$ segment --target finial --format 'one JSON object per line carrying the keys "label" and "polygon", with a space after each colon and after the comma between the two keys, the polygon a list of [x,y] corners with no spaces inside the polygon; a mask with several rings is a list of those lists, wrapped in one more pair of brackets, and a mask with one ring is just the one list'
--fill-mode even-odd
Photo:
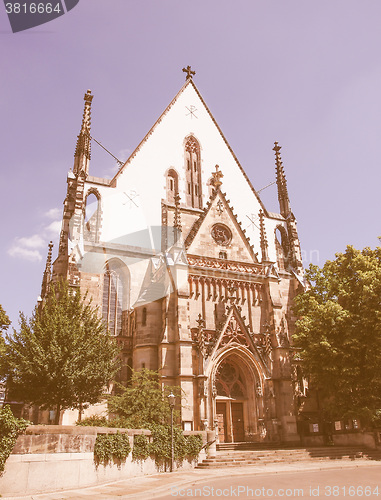
{"label": "finial", "polygon": [[259,212],[260,232],[260,241],[262,256],[262,262],[270,260],[268,258],[268,244],[266,232],[264,222],[264,214],[261,208]]}
{"label": "finial", "polygon": [[193,78],[192,77],[196,74],[196,72],[191,70],[191,66],[188,65],[187,67],[182,69],[183,72],[187,73],[186,77],[186,81]]}
{"label": "finial", "polygon": [[91,104],[94,96],[92,95],[91,90],[87,90],[86,94],[84,95],[84,99],[85,103],[82,122],[80,132],[78,136],[74,157],[79,157],[83,154],[87,159],[91,159],[91,140],[90,136],[91,122]]}
{"label": "finial", "polygon": [[290,206],[287,187],[287,183],[283,166],[281,159],[280,152],[281,146],[279,146],[277,141],[275,141],[273,151],[275,151],[276,163],[276,179],[278,191],[278,197],[280,208],[280,212],[282,216],[287,217],[291,211]]}
{"label": "finial", "polygon": [[52,256],[52,252],[53,246],[54,246],[52,241],[50,241],[48,245],[48,250],[47,263],[51,264]]}
{"label": "finial", "polygon": [[45,269],[44,271],[42,284],[41,291],[41,296],[42,300],[44,299],[48,291],[50,282],[51,280],[51,273],[52,255],[53,243],[51,240],[48,245],[48,252],[47,256]]}
{"label": "finial", "polygon": [[175,204],[174,221],[174,227],[175,237],[177,232],[181,233],[181,228],[182,230],[181,224],[181,220],[180,201],[180,196],[178,192],[177,191],[174,197]]}
{"label": "finial", "polygon": [[223,177],[223,176],[222,172],[219,169],[219,165],[215,165],[216,172],[214,172],[212,173],[213,181],[213,185],[217,190],[222,184],[221,178]]}

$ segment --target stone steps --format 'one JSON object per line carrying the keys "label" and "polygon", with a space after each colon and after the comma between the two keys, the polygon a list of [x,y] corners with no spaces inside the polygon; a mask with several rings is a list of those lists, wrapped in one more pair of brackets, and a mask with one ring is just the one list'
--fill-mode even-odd
{"label": "stone steps", "polygon": [[249,450],[237,450],[217,451],[217,457],[204,459],[196,468],[221,467],[237,467],[251,465],[265,465],[275,463],[290,463],[303,461],[336,460],[353,460],[358,459],[377,460],[381,460],[381,450],[373,450],[357,447],[329,447],[309,448],[285,448],[271,449]]}

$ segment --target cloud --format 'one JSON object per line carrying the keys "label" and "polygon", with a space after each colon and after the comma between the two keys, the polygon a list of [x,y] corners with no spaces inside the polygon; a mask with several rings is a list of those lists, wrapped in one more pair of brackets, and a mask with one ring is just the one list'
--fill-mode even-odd
{"label": "cloud", "polygon": [[132,150],[128,148],[124,148],[119,151],[117,156],[119,160],[123,161],[124,162],[128,159],[132,152]]}
{"label": "cloud", "polygon": [[61,220],[56,220],[52,222],[47,226],[46,225],[45,230],[53,236],[55,236],[54,237],[59,235],[61,230],[62,222]]}
{"label": "cloud", "polygon": [[38,262],[42,261],[42,257],[41,253],[37,250],[34,250],[23,247],[16,244],[15,244],[8,250],[8,254],[13,257],[18,258],[16,257],[21,258],[29,261]]}
{"label": "cloud", "polygon": [[[48,242],[52,240],[58,241],[61,228],[61,220],[55,220],[42,227],[41,232],[27,237],[16,237],[7,252],[12,257],[27,260],[31,262],[39,262],[43,259],[43,255],[46,255]],[[53,209],[48,212],[45,215],[49,214],[53,215]]]}
{"label": "cloud", "polygon": [[62,216],[62,209],[58,208],[53,208],[49,210],[44,214],[47,218],[56,219]]}
{"label": "cloud", "polygon": [[36,234],[29,237],[25,237],[15,238],[15,243],[17,246],[21,246],[25,247],[29,249],[41,248],[45,246],[45,241],[40,235]]}

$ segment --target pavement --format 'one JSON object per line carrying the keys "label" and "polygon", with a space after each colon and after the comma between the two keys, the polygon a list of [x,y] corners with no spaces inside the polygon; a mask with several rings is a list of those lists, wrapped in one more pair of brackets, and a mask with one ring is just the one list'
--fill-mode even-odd
{"label": "pavement", "polygon": [[252,475],[265,475],[340,469],[356,469],[366,467],[381,467],[381,462],[368,460],[355,460],[345,459],[341,460],[322,460],[311,462],[278,463],[263,465],[255,465],[236,467],[225,467],[210,469],[198,469],[168,473],[163,473],[147,476],[143,476],[80,489],[67,490],[58,492],[29,495],[20,497],[1,497],[2,500],[122,500],[132,499],[137,500],[154,499],[169,495],[173,491],[208,480],[222,478]]}

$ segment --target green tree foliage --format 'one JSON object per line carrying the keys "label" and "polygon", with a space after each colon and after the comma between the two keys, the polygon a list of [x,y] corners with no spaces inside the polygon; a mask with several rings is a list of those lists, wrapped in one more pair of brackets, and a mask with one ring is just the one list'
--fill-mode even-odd
{"label": "green tree foliage", "polygon": [[363,422],[368,422],[380,412],[381,404],[381,248],[358,250],[349,245],[344,253],[336,254],[336,260],[326,262],[323,268],[311,265],[305,276],[312,285],[310,290],[296,297],[294,311],[299,318],[296,324],[294,343],[300,350],[298,354],[305,371],[310,377],[313,384],[323,397],[324,409],[333,417],[355,416],[362,418]]}
{"label": "green tree foliage", "polygon": [[116,360],[118,349],[114,340],[108,336],[97,311],[87,299],[86,295],[81,297],[79,289],[73,290],[65,281],[51,287],[41,311],[36,308],[30,321],[20,313],[20,331],[8,336],[9,380],[11,392],[25,402],[36,404],[45,409],[55,408],[56,412],[55,424],[59,422],[60,411],[69,408],[82,408],[89,404],[98,402],[105,388],[116,372],[118,364]]}
{"label": "green tree foliage", "polygon": [[24,431],[29,424],[29,422],[23,419],[18,419],[14,417],[8,404],[4,408],[0,409],[0,476],[3,473],[6,461],[11,453],[16,442],[18,435]]}
{"label": "green tree foliage", "polygon": [[[170,422],[171,412],[167,397],[172,392],[179,398],[182,391],[178,387],[168,386],[161,387],[158,373],[147,369],[143,369],[139,371],[132,371],[131,384],[127,387],[119,386],[121,393],[110,397],[109,402],[109,412],[115,414],[123,420],[126,426],[133,428],[145,428],[152,424],[162,424]],[[178,418],[178,413],[174,411],[174,418]]]}
{"label": "green tree foliage", "polygon": [[7,370],[6,366],[6,347],[4,337],[7,329],[11,322],[0,304],[0,381],[4,378]]}

